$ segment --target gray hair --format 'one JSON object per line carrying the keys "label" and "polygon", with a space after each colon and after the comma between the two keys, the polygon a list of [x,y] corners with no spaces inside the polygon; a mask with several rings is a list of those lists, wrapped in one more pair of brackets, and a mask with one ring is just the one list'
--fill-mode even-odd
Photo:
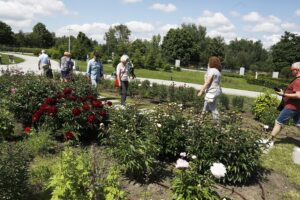
{"label": "gray hair", "polygon": [[293,68],[300,69],[300,62],[296,62],[292,64],[291,68]]}

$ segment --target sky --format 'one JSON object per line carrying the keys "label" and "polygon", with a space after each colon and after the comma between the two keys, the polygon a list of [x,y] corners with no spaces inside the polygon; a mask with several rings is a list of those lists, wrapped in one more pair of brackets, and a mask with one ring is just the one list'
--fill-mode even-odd
{"label": "sky", "polygon": [[11,26],[14,32],[21,30],[24,32],[31,32],[34,25],[39,22],[45,24],[48,30],[55,33],[58,36],[68,35],[70,34],[76,36],[79,31],[83,32],[89,37],[101,43],[105,43],[104,36],[110,27],[115,25],[124,24],[131,30],[131,39],[132,41],[138,38],[150,40],[153,35],[160,34],[164,37],[170,28],[178,28],[184,23],[193,23],[197,25],[201,25],[207,27],[207,35],[211,37],[222,36],[227,44],[232,40],[241,38],[255,41],[260,40],[266,49],[280,40],[280,36],[286,31],[292,32],[300,35],[300,0],[193,0],[0,0],[0,20]]}

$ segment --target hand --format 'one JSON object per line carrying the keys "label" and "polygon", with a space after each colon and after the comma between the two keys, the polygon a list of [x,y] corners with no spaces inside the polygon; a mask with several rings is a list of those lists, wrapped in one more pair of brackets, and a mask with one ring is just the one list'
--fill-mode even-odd
{"label": "hand", "polygon": [[203,92],[204,91],[200,90],[197,95],[197,96],[201,97],[199,96],[202,96]]}

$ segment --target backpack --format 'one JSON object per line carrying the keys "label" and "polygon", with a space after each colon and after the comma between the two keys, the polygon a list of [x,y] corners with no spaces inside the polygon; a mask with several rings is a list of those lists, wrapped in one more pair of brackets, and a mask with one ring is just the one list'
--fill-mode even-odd
{"label": "backpack", "polygon": [[67,71],[71,71],[73,69],[74,63],[71,59],[71,58],[67,61],[66,65],[67,67]]}

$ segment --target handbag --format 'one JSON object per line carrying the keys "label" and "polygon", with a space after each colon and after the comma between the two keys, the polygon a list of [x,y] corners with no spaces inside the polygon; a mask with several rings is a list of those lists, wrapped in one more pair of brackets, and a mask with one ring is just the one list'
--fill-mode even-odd
{"label": "handbag", "polygon": [[213,102],[215,100],[216,96],[216,94],[214,93],[206,93],[204,100],[208,102]]}
{"label": "handbag", "polygon": [[53,77],[53,73],[51,68],[48,68],[46,71],[46,77],[52,79]]}
{"label": "handbag", "polygon": [[116,88],[120,86],[119,81],[117,78],[114,80],[114,87],[116,87]]}

